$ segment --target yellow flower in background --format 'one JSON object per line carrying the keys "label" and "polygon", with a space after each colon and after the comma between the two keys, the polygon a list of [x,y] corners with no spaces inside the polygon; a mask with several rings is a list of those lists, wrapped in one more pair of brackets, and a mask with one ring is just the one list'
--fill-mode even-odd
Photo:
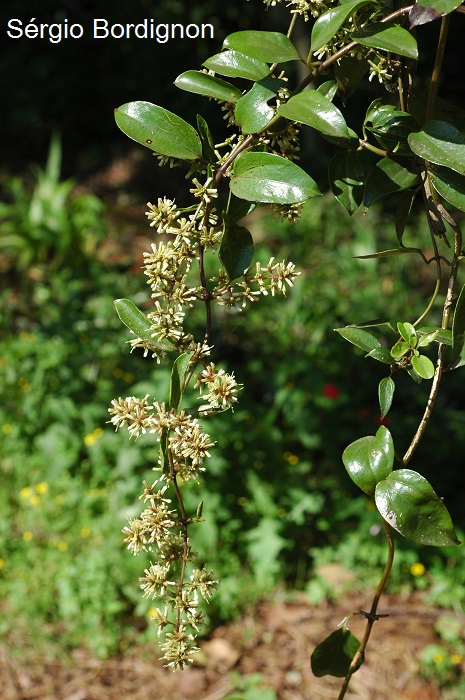
{"label": "yellow flower in background", "polygon": [[434,663],[439,664],[445,659],[444,654],[440,653],[437,653],[433,658]]}
{"label": "yellow flower in background", "polygon": [[461,663],[462,661],[463,660],[461,655],[459,654],[452,654],[450,658],[451,662],[456,665]]}
{"label": "yellow flower in background", "polygon": [[40,496],[36,494],[35,494],[30,497],[29,502],[32,506],[36,506],[39,505],[40,501]]}
{"label": "yellow flower in background", "polygon": [[48,492],[49,488],[48,483],[46,482],[41,482],[37,484],[35,488],[36,492],[37,493],[42,495]]}
{"label": "yellow flower in background", "polygon": [[29,487],[24,487],[20,490],[19,494],[20,498],[25,499],[29,499],[32,495],[32,489]]}
{"label": "yellow flower in background", "polygon": [[93,445],[102,437],[103,433],[103,429],[101,428],[97,428],[91,432],[84,437],[84,441],[85,445],[89,447]]}
{"label": "yellow flower in background", "polygon": [[82,527],[79,533],[80,537],[84,538],[88,538],[90,535],[90,529],[87,527]]}
{"label": "yellow flower in background", "polygon": [[412,576],[417,577],[423,576],[425,574],[426,570],[423,564],[418,562],[413,564],[410,568],[410,572]]}
{"label": "yellow flower in background", "polygon": [[7,435],[11,433],[12,431],[12,426],[10,423],[6,423],[2,425],[2,430],[3,434]]}
{"label": "yellow flower in background", "polygon": [[57,547],[60,552],[65,552],[68,548],[68,543],[65,541],[61,540],[57,543]]}
{"label": "yellow flower in background", "polygon": [[24,531],[22,537],[24,541],[29,542],[33,539],[33,533],[30,531]]}
{"label": "yellow flower in background", "polygon": [[1,557],[0,560],[0,570],[2,570],[4,568],[5,564],[4,560]]}

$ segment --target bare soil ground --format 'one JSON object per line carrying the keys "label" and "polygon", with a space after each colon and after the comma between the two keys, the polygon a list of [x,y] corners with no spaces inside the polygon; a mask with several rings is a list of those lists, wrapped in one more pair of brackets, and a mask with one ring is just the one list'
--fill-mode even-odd
{"label": "bare soil ground", "polygon": [[[134,647],[125,656],[104,661],[96,660],[84,651],[77,650],[67,659],[48,661],[28,657],[27,661],[11,655],[6,647],[0,648],[0,697],[4,700],[187,700],[222,700],[234,691],[236,696],[242,694],[233,682],[237,673],[243,678],[253,674],[261,674],[262,688],[274,690],[277,700],[336,700],[341,684],[340,678],[316,678],[311,674],[309,658],[314,646],[334,629],[348,611],[367,607],[367,600],[354,595],[343,606],[326,603],[316,608],[309,606],[304,597],[297,597],[292,603],[275,600],[264,603],[254,612],[231,624],[219,628],[201,644],[202,651],[194,666],[181,672],[168,671],[160,665],[156,648]],[[434,622],[443,611],[428,608],[417,595],[406,597],[384,596],[380,612],[388,610],[390,615],[375,624],[366,657],[366,663],[353,677],[347,700],[442,700],[437,687],[421,678],[418,656],[425,645],[435,641]],[[360,637],[364,627],[363,617],[357,616],[350,621],[351,631]]]}

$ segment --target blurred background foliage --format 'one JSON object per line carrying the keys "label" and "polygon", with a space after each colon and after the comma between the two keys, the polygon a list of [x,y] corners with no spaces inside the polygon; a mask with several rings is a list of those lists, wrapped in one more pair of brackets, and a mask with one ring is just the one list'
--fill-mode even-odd
{"label": "blurred background foliage", "polygon": [[[124,295],[143,308],[150,308],[149,292],[140,271],[142,250],[149,249],[152,234],[144,218],[144,200],[176,192],[172,174],[158,168],[149,154],[133,148],[114,126],[112,108],[131,99],[148,99],[194,119],[196,110],[214,114],[208,102],[195,101],[171,85],[176,76],[218,50],[226,33],[250,27],[273,28],[277,14],[263,14],[262,2],[219,4],[212,0],[196,3],[139,0],[129,6],[81,0],[41,2],[39,22],[68,18],[86,25],[94,16],[121,22],[152,16],[158,21],[211,22],[217,31],[214,42],[181,41],[160,45],[149,41],[3,42],[0,63],[9,108],[2,110],[0,127],[6,155],[0,173],[0,384],[2,392],[0,407],[0,630],[13,646],[42,638],[45,652],[56,644],[70,648],[83,644],[103,657],[155,633],[148,623],[152,602],[141,599],[137,584],[142,562],[124,550],[120,529],[142,509],[138,497],[142,479],[152,480],[158,444],[149,436],[130,442],[107,425],[109,403],[113,397],[146,394],[165,400],[170,369],[129,351],[126,332],[114,313],[113,300]],[[344,473],[340,454],[350,441],[375,432],[380,421],[376,387],[385,370],[334,334],[333,328],[377,318],[406,321],[417,317],[430,294],[435,272],[409,257],[362,261],[353,257],[396,246],[395,225],[388,204],[351,217],[327,195],[306,204],[302,220],[293,226],[277,222],[265,207],[253,213],[248,222],[260,258],[265,264],[271,255],[295,261],[303,273],[285,300],[263,299],[242,315],[214,313],[214,353],[245,387],[235,413],[210,420],[207,429],[218,442],[202,485],[187,485],[187,502],[194,508],[202,497],[206,522],[196,528],[194,546],[223,582],[208,609],[213,624],[233,617],[278,586],[305,589],[312,603],[341,596],[346,588],[372,586],[384,561],[385,547],[376,516]],[[465,530],[463,459],[465,448],[464,391],[458,374],[445,375],[432,423],[412,465],[439,488],[461,531]],[[395,590],[425,589],[433,602],[462,610],[465,564],[461,549],[418,548],[400,539],[392,585]],[[399,452],[406,448],[422,414],[429,382],[416,387],[407,376],[399,377],[389,423]],[[427,229],[416,211],[403,241],[408,245],[429,246]],[[323,189],[330,146],[308,140],[305,147],[318,165]],[[454,62],[446,68],[448,97],[460,95]],[[328,577],[328,565],[353,571],[354,578]],[[9,0],[1,4],[4,17],[19,16]],[[34,16],[25,2],[20,16],[27,22]],[[441,464],[433,455],[441,443]],[[210,117],[220,128],[222,115]],[[200,314],[191,323],[203,327]]]}

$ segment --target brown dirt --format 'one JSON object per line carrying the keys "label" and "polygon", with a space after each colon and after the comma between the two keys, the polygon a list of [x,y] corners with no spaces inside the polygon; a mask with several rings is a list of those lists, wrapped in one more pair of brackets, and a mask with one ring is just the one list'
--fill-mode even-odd
{"label": "brown dirt", "polygon": [[[223,700],[233,691],[240,696],[241,692],[234,684],[234,677],[260,673],[262,688],[274,689],[277,700],[336,700],[342,681],[331,677],[315,678],[310,671],[309,656],[315,645],[334,629],[349,610],[356,610],[367,606],[367,600],[354,595],[344,606],[325,603],[316,608],[309,606],[303,596],[297,596],[292,603],[276,600],[263,603],[254,614],[249,614],[232,624],[219,628],[201,644],[202,650],[194,666],[181,672],[172,672],[162,668],[156,650],[146,647],[135,647],[123,657],[104,661],[95,660],[86,652],[77,649],[69,659],[50,661],[12,658],[6,648],[0,649],[0,697],[4,700],[196,700]],[[388,610],[390,615],[375,624],[366,657],[366,663],[353,677],[347,700],[441,700],[441,695],[436,686],[423,680],[419,671],[419,654],[425,645],[435,640],[434,623],[441,611],[428,608],[417,595],[405,597],[384,596],[380,612]],[[350,621],[351,631],[360,637],[364,627],[363,617],[357,616]]]}

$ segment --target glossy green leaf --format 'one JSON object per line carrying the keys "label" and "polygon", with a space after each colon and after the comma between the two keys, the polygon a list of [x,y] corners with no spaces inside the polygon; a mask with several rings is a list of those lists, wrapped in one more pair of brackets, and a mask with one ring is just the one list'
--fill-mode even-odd
{"label": "glossy green leaf", "polygon": [[318,86],[317,91],[321,94],[328,99],[331,103],[337,93],[338,87],[336,80],[329,80]]}
{"label": "glossy green leaf", "polygon": [[[354,657],[360,647],[360,641],[349,631],[347,627],[343,626],[332,633],[315,648],[311,656],[311,667],[313,674],[317,677],[321,677],[327,675],[338,677],[345,677],[348,671]],[[363,663],[363,654],[357,668]]]}
{"label": "glossy green leaf", "polygon": [[396,233],[399,243],[402,244],[403,235],[413,204],[416,195],[419,189],[408,189],[402,193],[398,199],[396,211]]}
{"label": "glossy green leaf", "polygon": [[391,349],[390,354],[395,360],[399,360],[411,350],[411,347],[408,342],[404,341],[397,341]]}
{"label": "glossy green leaf", "polygon": [[381,346],[374,349],[367,353],[367,357],[370,357],[385,364],[389,365],[393,365],[393,359],[388,349]]}
{"label": "glossy green leaf", "polygon": [[231,217],[226,214],[224,216],[224,229],[219,254],[221,261],[225,268],[230,281],[242,276],[249,267],[252,261],[254,252],[254,245],[252,236],[246,228],[238,225]]}
{"label": "glossy green leaf", "polygon": [[434,340],[439,343],[442,343],[447,345],[452,346],[452,332],[449,330],[441,329],[431,326],[425,326],[417,329],[417,333],[421,336],[427,334],[436,333]]}
{"label": "glossy green leaf", "polygon": [[455,369],[465,364],[465,286],[463,286],[460,293],[455,307],[452,328],[452,351],[449,365],[451,369]]}
{"label": "glossy green leaf", "polygon": [[394,447],[391,434],[385,426],[380,426],[375,436],[369,436],[361,438],[350,444],[343,452],[342,459],[345,467],[353,482],[363,491],[369,495],[373,494],[377,484],[391,473],[394,460]]}
{"label": "glossy green leaf", "polygon": [[295,60],[300,60],[299,53],[288,37],[284,34],[278,32],[247,30],[233,33],[227,36],[223,44],[223,48],[232,49],[252,57],[268,63],[280,63]]}
{"label": "glossy green leaf", "polygon": [[336,198],[343,207],[352,215],[358,208],[363,200],[364,178],[363,166],[359,156],[356,152],[350,151],[346,151],[335,155],[331,160],[328,172],[331,189]]}
{"label": "glossy green leaf", "polygon": [[435,330],[428,333],[426,333],[420,336],[418,340],[418,347],[424,347],[437,340],[438,334],[439,334],[439,330]]}
{"label": "glossy green leaf", "polygon": [[360,328],[354,327],[345,327],[343,328],[335,329],[341,336],[356,346],[367,352],[369,352],[381,346],[380,341],[372,334]]}
{"label": "glossy green leaf", "polygon": [[236,120],[241,127],[244,134],[255,133],[264,128],[274,116],[275,112],[273,108],[268,105],[268,101],[275,96],[282,81],[269,78],[255,83],[249,92],[242,96],[236,105],[235,112],[235,116]]}
{"label": "glossy green leaf", "polygon": [[409,13],[410,27],[412,28],[435,20],[450,13],[462,4],[462,0],[421,0],[421,4],[417,2],[413,6]]}
{"label": "glossy green leaf", "polygon": [[418,156],[428,161],[451,169],[462,175],[465,175],[465,140],[457,128],[448,122],[437,120],[427,122],[421,131],[410,134],[408,138],[408,142],[413,152]]}
{"label": "glossy green leaf", "polygon": [[386,377],[381,380],[379,384],[378,391],[379,402],[381,414],[381,420],[385,417],[389,411],[391,407],[395,390],[395,384],[394,380],[390,377]]}
{"label": "glossy green leaf", "polygon": [[202,145],[203,156],[206,161],[210,163],[216,163],[217,157],[215,153],[213,137],[212,136],[210,130],[206,121],[201,115],[197,114],[196,118],[197,122],[197,129],[201,139]]}
{"label": "glossy green leaf", "polygon": [[202,64],[208,69],[225,76],[229,77],[242,78],[254,81],[263,79],[270,74],[269,66],[261,60],[256,59],[234,50],[226,50],[209,58]]}
{"label": "glossy green leaf", "polygon": [[115,110],[115,120],[118,126],[127,136],[159,154],[184,160],[194,160],[202,157],[202,146],[199,136],[194,128],[180,117],[165,109],[149,102],[138,101],[125,104]]}
{"label": "glossy green leaf", "polygon": [[336,7],[332,8],[319,16],[312,28],[311,41],[311,49],[312,53],[316,52],[328,43],[351,16],[361,7],[374,1],[372,0],[350,0]]}
{"label": "glossy green leaf", "polygon": [[465,177],[445,168],[439,168],[430,172],[431,182],[439,195],[453,206],[461,211],[465,211]]}
{"label": "glossy green leaf", "polygon": [[411,360],[412,367],[416,372],[422,379],[431,379],[434,375],[435,370],[432,361],[427,357],[423,355],[414,355]]}
{"label": "glossy green leaf", "polygon": [[154,332],[150,323],[145,314],[138,309],[129,299],[117,299],[114,303],[117,313],[120,319],[134,334],[137,337],[148,342],[149,345],[162,350],[171,350],[175,347],[168,339],[159,340]]}
{"label": "glossy green leaf", "polygon": [[384,519],[399,533],[417,544],[437,546],[446,546],[460,543],[457,537],[448,511],[427,480],[416,472],[408,469],[401,469],[392,472],[387,478],[376,485],[375,496],[376,506]]}
{"label": "glossy green leaf", "polygon": [[398,162],[398,161],[386,157],[381,159],[369,173],[366,183],[364,197],[364,203],[366,207],[369,207],[379,198],[394,192],[400,192],[413,186],[419,182],[418,174],[412,165]]}
{"label": "glossy green leaf", "polygon": [[242,92],[236,87],[230,83],[219,78],[200,71],[190,70],[178,76],[174,82],[177,87],[188,92],[191,92],[227,102],[235,103],[241,98]]}
{"label": "glossy green leaf", "polygon": [[233,178],[230,183],[230,188],[234,195],[242,199],[266,203],[293,203],[305,201],[311,197],[321,194],[314,180],[298,166],[294,163],[278,155],[260,152],[249,152],[240,156],[236,161]]}
{"label": "glossy green leaf", "polygon": [[174,362],[171,373],[169,400],[169,405],[176,410],[177,410],[182,400],[184,392],[184,386],[186,377],[192,357],[194,352],[180,354]]}
{"label": "glossy green leaf", "polygon": [[418,49],[416,39],[405,29],[398,25],[378,22],[368,24],[359,31],[352,33],[352,39],[361,45],[391,52],[416,60],[418,57]]}
{"label": "glossy green leaf", "polygon": [[315,90],[306,90],[290,98],[285,104],[279,106],[278,113],[288,119],[308,125],[315,129],[324,135],[346,140],[349,142],[354,140],[349,130],[342,114],[338,108],[323,95]]}
{"label": "glossy green leaf", "polygon": [[398,321],[397,326],[399,333],[406,342],[412,347],[416,347],[416,333],[415,329],[413,325],[407,322],[402,323]]}

